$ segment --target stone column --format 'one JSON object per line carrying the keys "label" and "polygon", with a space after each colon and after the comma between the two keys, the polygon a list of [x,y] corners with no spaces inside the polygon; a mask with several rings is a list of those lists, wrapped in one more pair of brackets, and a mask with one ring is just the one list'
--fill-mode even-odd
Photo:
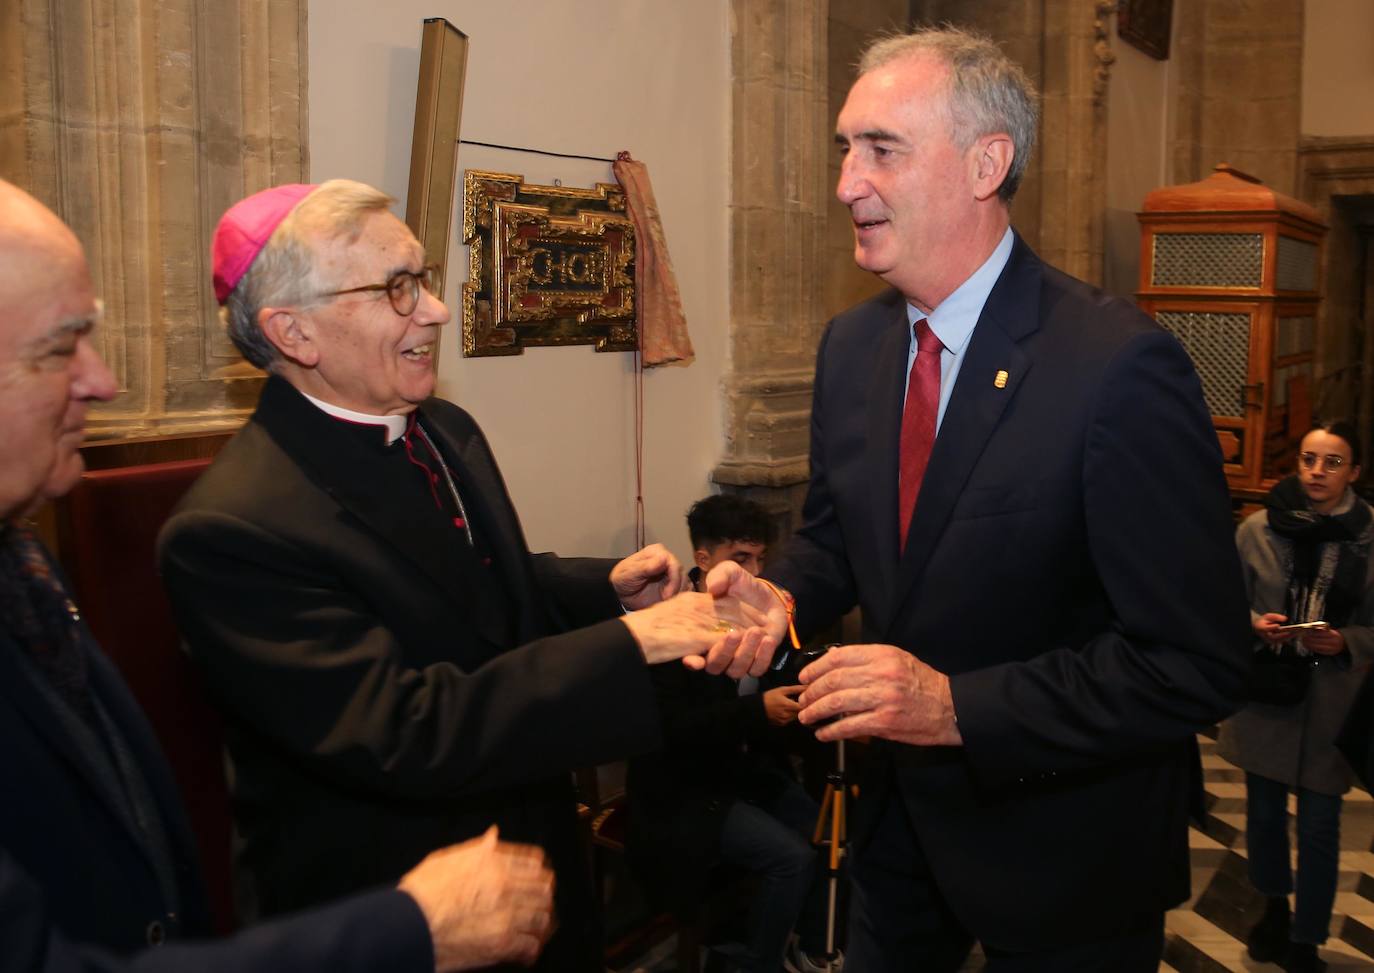
{"label": "stone column", "polygon": [[301,181],[308,171],[306,109],[306,4],[300,0],[166,0],[152,5],[125,0],[7,0],[0,13],[0,172],[41,199],[69,223],[87,248],[97,291],[105,300],[106,318],[96,339],[122,390],[116,401],[96,407],[88,423],[90,439],[121,439],[229,428],[240,424],[256,400],[261,375],[243,364],[223,334],[212,293],[208,260],[210,234],[219,215],[237,198],[276,182]]}
{"label": "stone column", "polygon": [[713,473],[716,483],[754,490],[776,510],[795,502],[777,497],[778,488],[795,488],[806,480],[810,397],[815,349],[824,322],[822,261],[826,214],[826,156],[831,140],[827,109],[826,0],[732,0],[733,88],[731,325],[732,367],[724,382],[727,427],[724,457]]}
{"label": "stone column", "polygon": [[1050,0],[1044,4],[1042,81],[1042,118],[1040,136],[1039,256],[1049,263],[1078,278],[1100,285],[1102,279],[1107,148],[1105,116],[1105,95],[1111,61],[1108,14],[1115,5],[1109,0]]}
{"label": "stone column", "polygon": [[988,33],[1028,73],[1042,95],[1041,123],[1037,148],[1012,208],[1013,225],[1044,260],[1077,277],[1096,283],[1101,281],[1105,198],[1106,133],[1104,99],[1112,57],[1106,17],[1115,4],[1110,0],[989,0],[974,5],[955,0],[915,0],[912,6],[921,23],[949,22]]}
{"label": "stone column", "polygon": [[[856,76],[855,67],[862,53],[876,37],[886,32],[905,29],[909,20],[906,0],[846,0],[830,4],[828,24],[828,86],[827,135],[831,132]],[[821,271],[826,279],[825,310],[828,318],[884,289],[883,281],[854,264],[854,237],[849,209],[837,199],[834,191],[839,179],[841,157],[837,149],[831,148],[827,156],[826,204],[827,208],[827,235]]]}
{"label": "stone column", "polygon": [[1169,145],[1169,184],[1180,184],[1204,179],[1218,162],[1226,162],[1257,177],[1280,192],[1296,195],[1297,153],[1300,126],[1304,15],[1302,3],[1291,0],[1197,0],[1174,6],[1178,21],[1172,57],[1177,66],[1170,98],[1175,115]]}

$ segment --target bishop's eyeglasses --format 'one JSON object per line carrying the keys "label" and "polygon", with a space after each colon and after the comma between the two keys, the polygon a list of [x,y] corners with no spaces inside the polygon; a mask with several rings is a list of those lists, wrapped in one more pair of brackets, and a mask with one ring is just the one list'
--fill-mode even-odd
{"label": "bishop's eyeglasses", "polygon": [[319,296],[325,297],[364,292],[385,292],[394,311],[401,316],[408,316],[414,312],[418,304],[421,287],[432,293],[433,277],[438,271],[438,264],[428,264],[417,271],[401,270],[394,273],[383,283],[373,284],[327,292]]}

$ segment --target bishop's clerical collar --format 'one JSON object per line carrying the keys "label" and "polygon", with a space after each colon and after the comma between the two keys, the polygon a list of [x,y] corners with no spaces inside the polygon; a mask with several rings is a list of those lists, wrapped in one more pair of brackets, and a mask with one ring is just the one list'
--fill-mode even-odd
{"label": "bishop's clerical collar", "polygon": [[386,431],[386,441],[388,445],[401,438],[407,430],[411,415],[393,415],[377,416],[353,411],[321,400],[302,392],[304,397],[322,411],[340,420],[360,424],[382,426]]}

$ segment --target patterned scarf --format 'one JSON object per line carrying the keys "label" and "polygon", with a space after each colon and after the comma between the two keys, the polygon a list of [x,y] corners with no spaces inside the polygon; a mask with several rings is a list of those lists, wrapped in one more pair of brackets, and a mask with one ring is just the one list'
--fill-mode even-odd
{"label": "patterned scarf", "polygon": [[[1349,510],[1341,514],[1323,515],[1312,510],[1297,475],[1280,480],[1265,498],[1270,529],[1290,542],[1280,548],[1281,563],[1287,579],[1288,594],[1285,612],[1291,623],[1324,620],[1338,628],[1348,624],[1359,606],[1365,583],[1371,541],[1374,537],[1368,505],[1357,499]],[[1299,645],[1299,654],[1307,654]]]}
{"label": "patterned scarf", "polygon": [[80,638],[78,610],[55,572],[46,551],[30,530],[16,522],[0,522],[0,624],[29,656],[63,700],[90,726],[97,727],[98,723],[89,688],[88,660]]}

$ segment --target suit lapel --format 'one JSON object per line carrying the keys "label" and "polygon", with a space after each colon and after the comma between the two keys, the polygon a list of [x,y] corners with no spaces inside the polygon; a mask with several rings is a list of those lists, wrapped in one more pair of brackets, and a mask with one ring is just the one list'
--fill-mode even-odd
{"label": "suit lapel", "polygon": [[[974,330],[934,445],[898,569],[894,605],[902,603],[923,573],[973,469],[1033,362],[1018,346],[1019,342],[1039,328],[1040,263],[1017,235],[1008,263],[991,291]],[[999,387],[998,372],[1006,371],[1005,385]]]}
{"label": "suit lapel", "polygon": [[871,482],[874,535],[873,543],[881,564],[892,565],[898,562],[900,432],[910,338],[906,303],[901,301],[890,322],[881,333],[873,377],[873,390],[868,400],[867,468],[876,472]]}

